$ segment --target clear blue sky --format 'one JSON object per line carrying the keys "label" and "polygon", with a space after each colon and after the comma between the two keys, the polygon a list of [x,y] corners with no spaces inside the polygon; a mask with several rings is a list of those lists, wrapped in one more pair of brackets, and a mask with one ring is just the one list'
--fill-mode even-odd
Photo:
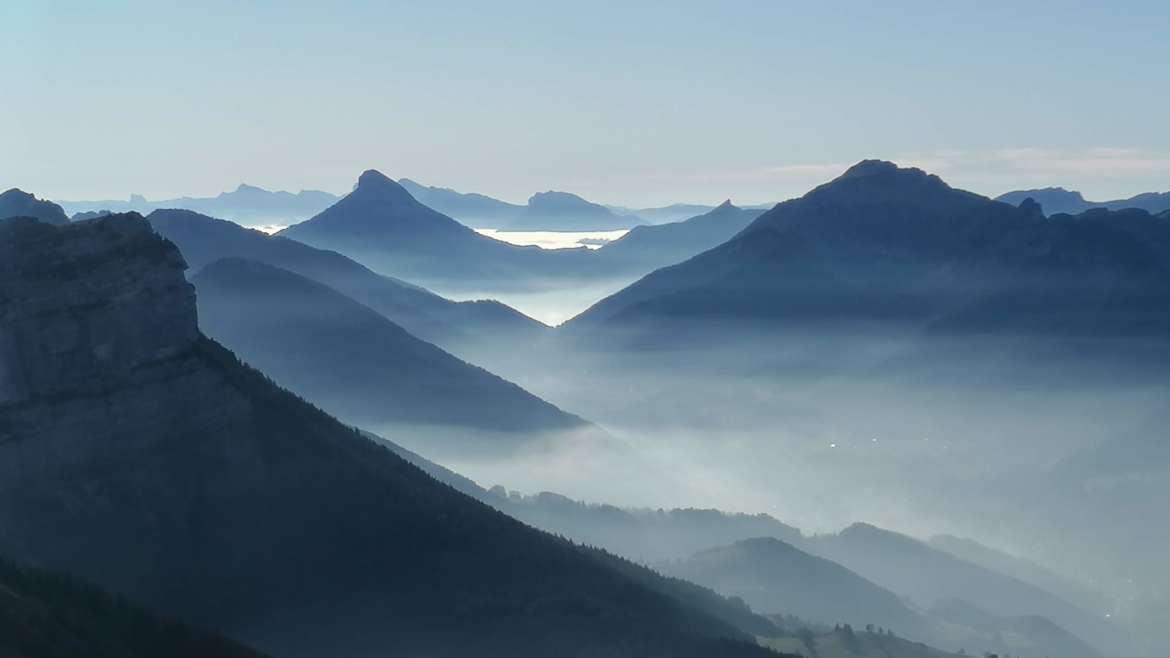
{"label": "clear blue sky", "polygon": [[841,2],[510,2],[156,2],[5,0],[0,7],[0,188],[15,186],[61,199],[212,194],[244,182],[271,188],[346,191],[364,168],[519,201],[541,189],[568,189],[599,201],[638,205],[670,202],[769,201],[796,195],[862,157],[879,157],[923,166],[966,188],[991,194],[1022,186],[1062,184],[1101,198],[1170,188],[1170,2]]}

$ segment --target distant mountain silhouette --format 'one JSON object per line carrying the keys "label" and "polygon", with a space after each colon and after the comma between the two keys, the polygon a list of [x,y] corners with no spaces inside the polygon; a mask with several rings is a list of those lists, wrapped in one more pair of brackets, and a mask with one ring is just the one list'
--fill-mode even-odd
{"label": "distant mountain silhouette", "polygon": [[0,194],[0,219],[11,217],[32,217],[51,224],[61,224],[68,223],[69,219],[64,210],[58,205],[49,201],[38,199],[33,195],[14,188]]}
{"label": "distant mountain silhouette", "polygon": [[598,255],[625,263],[636,263],[650,270],[680,262],[721,244],[742,230],[764,211],[737,208],[729,200],[704,214],[691,217],[681,222],[635,227],[623,237],[602,247]]}
{"label": "distant mountain silhouette", "polygon": [[281,236],[272,236],[225,221],[182,210],[158,210],[146,217],[156,231],[176,244],[193,270],[197,271],[215,260],[232,257],[266,263],[320,282],[377,311],[416,336],[462,355],[483,353],[540,340],[548,331],[548,327],[496,301],[454,302],[410,283],[380,275],[336,252],[315,248]]}
{"label": "distant mountain silhouette", "polygon": [[629,509],[607,504],[586,504],[549,491],[530,496],[506,493],[501,487],[494,487],[479,499],[535,527],[585,544],[597,546],[632,559],[647,563],[681,559],[697,551],[722,545],[748,537],[769,536],[795,541],[801,537],[798,530],[768,515],[731,514],[712,509]]}
{"label": "distant mountain silhouette", "polygon": [[668,573],[743,599],[754,609],[769,614],[788,614],[812,621],[829,624],[848,623],[859,628],[870,623],[894,629],[902,636],[924,639],[928,632],[927,623],[895,594],[833,562],[804,552],[792,545],[775,538],[753,538],[739,541],[731,545],[702,551],[685,560],[665,567]]}
{"label": "distant mountain silhouette", "polygon": [[67,575],[19,566],[0,559],[0,655],[9,658],[75,658],[79,656],[117,656],[125,658],[153,658],[160,655],[175,658],[262,658],[260,654],[224,638],[169,620],[165,620]]}
{"label": "distant mountain silhouette", "polygon": [[76,212],[70,217],[71,221],[83,221],[91,219],[94,219],[112,214],[112,211],[106,210],[96,210],[94,211]]}
{"label": "distant mountain silhouette", "polygon": [[678,222],[710,212],[716,206],[697,204],[687,204],[679,203],[661,207],[643,208],[628,208],[620,206],[606,206],[613,212],[619,214],[625,214],[637,216],[652,225]]}
{"label": "distant mountain silhouette", "polygon": [[929,608],[945,600],[960,597],[974,606],[1008,617],[1043,616],[1101,647],[1115,647],[1120,634],[1100,617],[1084,610],[1034,585],[966,561],[916,539],[867,524],[857,523],[836,534],[820,535],[806,540],[802,548],[838,563],[888,589],[910,598],[919,605]]}
{"label": "distant mountain silhouette", "polygon": [[931,617],[946,623],[966,627],[982,633],[989,638],[1010,638],[1013,642],[1012,651],[1018,654],[1041,656],[1057,655],[1072,658],[1098,658],[1103,655],[1099,650],[1087,644],[1075,635],[1042,616],[1034,615],[1010,617],[987,612],[960,599],[954,598],[940,602],[931,609]]}
{"label": "distant mountain silhouette", "polygon": [[500,228],[512,222],[523,206],[502,201],[485,195],[474,193],[461,193],[448,188],[426,186],[406,178],[402,178],[397,182],[410,193],[419,202],[468,226],[479,228]]}
{"label": "distant mountain silhouette", "polygon": [[932,537],[929,542],[931,546],[951,554],[963,560],[1037,586],[1087,610],[1100,610],[1106,608],[1102,595],[1087,585],[1073,581],[1033,561],[986,546],[971,538],[963,538],[945,534]]}
{"label": "distant mountain silhouette", "polygon": [[62,205],[70,213],[105,210],[116,212],[139,212],[144,214],[159,209],[184,209],[249,224],[266,223],[292,223],[312,216],[337,201],[339,197],[326,192],[307,190],[295,193],[283,191],[271,191],[242,183],[235,190],[212,197],[187,197],[150,201],[139,195],[132,195],[129,200],[63,201]]}
{"label": "distant mountain silhouette", "polygon": [[767,212],[731,240],[678,265],[659,270],[597,304],[566,324],[565,329],[651,336],[660,342],[701,325],[704,332],[718,326],[767,330],[802,328],[819,331],[835,327],[855,331],[859,324],[902,332],[930,325],[934,332],[981,334],[1000,332],[1047,337],[1142,338],[1170,336],[1170,266],[1151,245],[1106,221],[1054,221],[1044,218],[1034,204],[1015,207],[949,187],[937,177],[881,161],[864,161],[835,180]]}
{"label": "distant mountain silhouette", "polygon": [[27,219],[0,221],[0,296],[6,311],[5,339],[0,348],[0,552],[20,560],[74,573],[171,615],[233,635],[275,655],[352,657],[390,654],[409,657],[664,656],[767,656],[750,638],[767,631],[767,622],[713,594],[529,528],[443,485],[388,450],[280,388],[198,331],[194,293],[177,248],[154,233],[142,218],[131,213],[58,227]]}
{"label": "distant mountain silhouette", "polygon": [[378,172],[371,170],[362,174],[353,192],[326,210],[309,220],[285,229],[279,234],[318,247],[338,251],[381,273],[405,279],[442,291],[458,291],[545,286],[549,277],[576,277],[584,275],[597,267],[586,248],[571,250],[544,250],[534,247],[520,247],[486,237],[415,200],[402,186]]}
{"label": "distant mountain silhouette", "polygon": [[1129,198],[1098,202],[1086,200],[1081,193],[1058,187],[1013,191],[996,197],[997,201],[1018,205],[1026,199],[1031,198],[1042,206],[1046,215],[1065,214],[1079,214],[1095,208],[1102,208],[1110,210],[1139,209],[1156,214],[1170,209],[1170,192],[1160,193],[1143,193]]}
{"label": "distant mountain silhouette", "polygon": [[335,416],[356,425],[427,424],[533,434],[586,428],[588,424],[485,370],[469,364],[414,336],[373,310],[328,287],[288,271],[256,262],[230,258],[209,263],[192,280],[197,289],[200,329],[283,386],[317,404]]}
{"label": "distant mountain silhouette", "polygon": [[533,195],[512,221],[503,228],[512,231],[604,231],[624,229],[647,223],[636,216],[616,214],[607,207],[587,201],[579,196],[567,192],[549,191]]}

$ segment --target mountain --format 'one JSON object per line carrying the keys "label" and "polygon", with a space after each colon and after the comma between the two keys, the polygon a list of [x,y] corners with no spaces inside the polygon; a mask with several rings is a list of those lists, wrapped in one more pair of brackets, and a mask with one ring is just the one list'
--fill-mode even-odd
{"label": "mountain", "polygon": [[184,209],[218,217],[223,217],[245,224],[289,224],[312,216],[335,202],[340,198],[330,193],[313,190],[306,190],[295,193],[284,191],[272,191],[241,183],[235,190],[221,193],[213,197],[183,197],[153,201],[148,201],[140,195],[132,195],[128,201],[108,200],[100,201],[66,201],[60,202],[70,214],[104,210],[115,212],[137,212],[146,213],[160,209]]}
{"label": "mountain", "polygon": [[705,213],[680,222],[647,226],[636,226],[622,237],[605,245],[599,252],[599,256],[625,263],[636,263],[645,268],[654,269],[680,262],[727,241],[765,211],[737,208],[729,200]]}
{"label": "mountain", "polygon": [[1034,585],[963,560],[911,537],[858,522],[837,534],[819,535],[807,540],[801,548],[838,563],[885,588],[908,597],[927,609],[949,599],[961,598],[970,604],[1006,617],[1044,616],[1066,629],[1072,629],[1098,647],[1116,647],[1119,634],[1101,615],[1090,613]]}
{"label": "mountain", "polygon": [[787,636],[766,641],[765,645],[784,652],[797,654],[809,658],[957,658],[968,655],[966,651],[961,654],[945,652],[922,643],[907,640],[890,633],[887,629],[855,630],[850,626],[841,626],[834,628],[815,631],[804,626]]}
{"label": "mountain", "polygon": [[1103,655],[1095,648],[1087,644],[1071,633],[1041,616],[1033,615],[1010,617],[988,613],[960,599],[949,599],[936,604],[931,611],[932,618],[954,625],[968,628],[981,633],[990,640],[997,638],[1010,637],[1014,643],[1012,649],[1017,655],[1040,656],[1058,655],[1073,658],[1098,658]]}
{"label": "mountain", "polygon": [[625,229],[647,222],[635,216],[616,214],[607,207],[587,201],[579,196],[570,193],[554,191],[548,191],[533,195],[510,223],[503,228],[510,231],[605,231]]}
{"label": "mountain", "polygon": [[159,655],[177,658],[262,658],[260,654],[221,637],[169,620],[165,620],[67,575],[20,566],[0,559],[0,656],[7,658],[74,658],[78,656],[117,656],[127,658],[152,658]]}
{"label": "mountain", "polygon": [[1047,215],[1063,213],[1068,214],[1078,214],[1094,206],[1086,201],[1080,192],[1072,191],[1058,187],[1044,188],[1009,192],[996,197],[995,200],[1014,206],[1018,206],[1029,198],[1040,205]]}
{"label": "mountain", "polygon": [[200,329],[281,384],[349,423],[369,427],[409,424],[451,426],[531,435],[587,428],[588,424],[487,371],[471,365],[418,338],[371,309],[326,286],[286,270],[251,261],[229,258],[208,264],[191,280],[197,289]]}
{"label": "mountain", "polygon": [[522,210],[523,206],[506,202],[477,193],[461,193],[449,188],[426,186],[406,178],[401,178],[398,182],[410,195],[423,204],[468,226],[478,228],[498,228],[511,223],[515,216]]}
{"label": "mountain", "polygon": [[268,264],[300,275],[326,285],[377,311],[416,336],[458,353],[484,354],[540,340],[548,331],[548,327],[496,301],[453,302],[416,285],[381,275],[338,253],[315,248],[281,236],[273,236],[229,222],[181,210],[156,210],[146,218],[160,235],[176,244],[193,270],[197,271],[214,261],[224,258],[240,258]]}
{"label": "mountain", "polygon": [[928,543],[933,547],[989,570],[997,572],[1037,586],[1087,610],[1106,610],[1102,595],[1087,585],[1072,580],[1030,560],[986,546],[973,539],[942,534],[931,537]]}
{"label": "mountain", "polygon": [[570,331],[645,336],[662,343],[701,329],[714,341],[727,329],[768,331],[857,332],[858,328],[898,332],[929,330],[932,334],[953,336],[1004,333],[1025,337],[1147,340],[1170,335],[1170,266],[1148,243],[1104,220],[1053,221],[1044,217],[1035,203],[1015,207],[950,187],[937,177],[886,162],[864,160],[833,181],[765,213],[732,239],[679,265],[660,269],[598,303],[565,325]]}
{"label": "mountain", "polygon": [[1156,214],[1170,209],[1170,192],[1160,193],[1142,193],[1129,198],[1098,202],[1086,200],[1080,192],[1067,190],[1059,187],[1013,191],[999,196],[995,199],[1013,205],[1018,205],[1026,199],[1031,198],[1042,206],[1046,214],[1079,214],[1094,208],[1102,208],[1110,210],[1138,209]]}
{"label": "mountain", "polygon": [[548,277],[580,276],[596,266],[587,249],[555,250],[516,246],[489,238],[418,202],[402,186],[378,172],[371,170],[362,174],[354,191],[332,206],[309,220],[285,229],[279,234],[317,247],[339,251],[380,273],[401,278],[443,291],[483,291],[489,288],[517,289],[546,286]]}
{"label": "mountain", "polygon": [[11,217],[32,217],[51,224],[63,224],[70,221],[61,206],[46,200],[39,200],[33,195],[14,188],[0,194],[0,219]]}
{"label": "mountain", "polygon": [[750,537],[767,536],[793,540],[799,540],[800,531],[768,515],[733,514],[711,509],[634,509],[605,504],[588,504],[551,492],[527,496],[514,492],[508,493],[498,486],[478,497],[483,501],[532,526],[582,543],[597,546],[632,559],[649,564],[686,558],[694,552]]}
{"label": "mountain", "polygon": [[0,361],[0,551],[16,560],[76,574],[169,615],[229,634],[265,651],[284,656],[588,656],[765,656],[750,637],[767,630],[766,621],[710,593],[529,528],[431,478],[390,451],[278,387],[197,329],[195,296],[178,250],[132,213],[58,227],[27,219],[0,221],[0,299],[5,315]]}
{"label": "mountain", "polygon": [[804,552],[789,543],[771,537],[740,540],[731,545],[708,549],[697,553],[684,560],[663,567],[668,573],[713,589],[724,594],[741,598],[756,610],[770,614],[793,615],[816,622],[829,624],[848,623],[859,627],[870,623],[893,629],[900,635],[923,639],[927,632],[926,623],[895,594],[833,562]]}
{"label": "mountain", "polygon": [[650,224],[661,224],[678,222],[710,212],[715,206],[696,204],[684,204],[680,203],[661,207],[631,209],[618,206],[606,206],[612,211],[618,214],[635,215]]}

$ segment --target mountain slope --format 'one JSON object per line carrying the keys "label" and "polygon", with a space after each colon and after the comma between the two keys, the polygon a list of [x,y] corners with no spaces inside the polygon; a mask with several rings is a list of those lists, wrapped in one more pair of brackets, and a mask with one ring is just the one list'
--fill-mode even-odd
{"label": "mountain slope", "polygon": [[411,194],[419,202],[468,226],[479,228],[499,228],[510,223],[521,210],[523,206],[502,201],[485,195],[474,193],[461,193],[451,189],[423,185],[407,178],[401,178],[397,182]]}
{"label": "mountain slope", "polygon": [[1145,339],[1170,333],[1169,265],[1138,238],[1103,221],[1050,221],[1032,204],[1017,208],[947,186],[942,180],[915,169],[901,169],[889,162],[865,161],[800,198],[777,205],[728,242],[680,264],[657,271],[592,307],[565,325],[572,330],[600,331],[606,328],[666,339],[692,329],[699,319],[710,327],[802,328],[855,330],[862,325],[901,332],[932,325],[935,331]]}
{"label": "mountain slope", "polygon": [[608,231],[628,228],[647,223],[636,216],[617,214],[604,206],[590,202],[574,194],[555,191],[548,191],[533,195],[510,223],[506,225],[505,230],[516,231]]}
{"label": "mountain slope", "polygon": [[703,214],[675,223],[635,227],[623,237],[600,248],[599,256],[625,264],[635,263],[642,267],[653,269],[680,262],[723,243],[742,230],[764,211],[738,208],[728,200],[719,206]]}
{"label": "mountain slope", "polygon": [[487,371],[468,364],[415,337],[381,315],[334,290],[291,272],[256,262],[230,258],[212,262],[191,280],[198,292],[200,327],[209,335],[286,387],[348,422],[363,426],[421,423],[507,432],[542,433],[584,428],[588,424]]}
{"label": "mountain slope", "polygon": [[378,274],[338,253],[315,248],[284,237],[273,236],[229,222],[182,210],[155,210],[147,218],[158,233],[176,244],[193,270],[197,271],[211,262],[222,258],[237,257],[272,265],[320,282],[372,308],[417,336],[451,350],[483,346],[490,348],[539,340],[548,328],[497,301],[454,302],[414,285]]}
{"label": "mountain slope", "polygon": [[32,217],[51,224],[67,224],[69,220],[62,207],[49,201],[38,199],[33,195],[14,188],[0,194],[0,219],[11,217]]}
{"label": "mountain slope", "polygon": [[886,588],[911,598],[921,606],[930,607],[949,599],[960,597],[974,606],[1009,617],[1044,616],[1066,629],[1072,629],[1097,646],[1108,647],[1117,646],[1118,632],[1100,616],[1085,611],[1036,586],[965,561],[910,537],[858,522],[835,535],[819,535],[806,541],[804,549],[838,563]]}
{"label": "mountain slope", "polygon": [[880,587],[834,562],[808,554],[789,544],[774,538],[756,538],[738,541],[733,545],[705,550],[666,568],[669,573],[711,588],[724,594],[741,597],[754,609],[771,614],[794,615],[804,619],[827,624],[848,623],[859,627],[870,623],[894,629],[901,635],[923,639],[927,632],[926,623],[893,593]]}
{"label": "mountain slope", "polygon": [[486,288],[520,289],[543,285],[547,276],[579,276],[595,266],[588,249],[554,250],[515,246],[483,236],[417,201],[401,186],[380,173],[371,170],[362,174],[354,191],[332,206],[309,220],[285,229],[279,234],[317,247],[339,251],[378,272],[401,278],[443,291],[482,291]]}
{"label": "mountain slope", "polygon": [[1026,583],[1030,583],[1086,610],[1106,610],[1102,595],[1087,585],[1072,580],[1028,559],[1006,553],[984,545],[973,539],[946,535],[936,535],[928,540],[931,546],[986,569],[1010,576]]}
{"label": "mountain slope", "polygon": [[173,621],[164,620],[69,576],[23,567],[0,559],[0,656],[7,658],[74,658],[78,656],[117,656],[125,658],[152,658],[159,655],[177,658],[260,658],[260,654],[228,640]]}
{"label": "mountain slope", "polygon": [[522,525],[430,478],[417,468],[271,383],[197,330],[194,294],[178,251],[137,215],[119,215],[58,228],[28,219],[0,222],[0,298],[5,314],[0,356],[0,550],[16,559],[73,572],[167,613],[226,633],[282,656],[567,656],[768,656],[735,627],[715,617],[726,603],[716,597],[699,604],[639,583],[621,564]]}

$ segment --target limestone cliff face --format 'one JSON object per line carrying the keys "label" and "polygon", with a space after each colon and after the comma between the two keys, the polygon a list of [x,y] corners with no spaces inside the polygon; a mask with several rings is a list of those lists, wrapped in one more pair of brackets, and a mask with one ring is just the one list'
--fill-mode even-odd
{"label": "limestone cliff face", "polygon": [[29,219],[14,218],[0,222],[0,403],[12,403],[45,396],[94,395],[134,379],[152,364],[170,359],[190,348],[198,338],[194,292],[182,275],[186,266],[175,247],[155,234],[142,217],[132,213],[71,225],[55,226]]}
{"label": "limestone cliff face", "polygon": [[151,443],[168,436],[168,425],[178,425],[173,410],[188,410],[182,425],[213,430],[246,406],[222,387],[222,380],[202,363],[193,287],[184,278],[185,263],[174,245],[156,235],[142,216],[132,213],[59,227],[23,217],[0,221],[0,494],[9,486],[27,489],[29,483],[76,475],[96,464],[111,463],[150,448]]}

